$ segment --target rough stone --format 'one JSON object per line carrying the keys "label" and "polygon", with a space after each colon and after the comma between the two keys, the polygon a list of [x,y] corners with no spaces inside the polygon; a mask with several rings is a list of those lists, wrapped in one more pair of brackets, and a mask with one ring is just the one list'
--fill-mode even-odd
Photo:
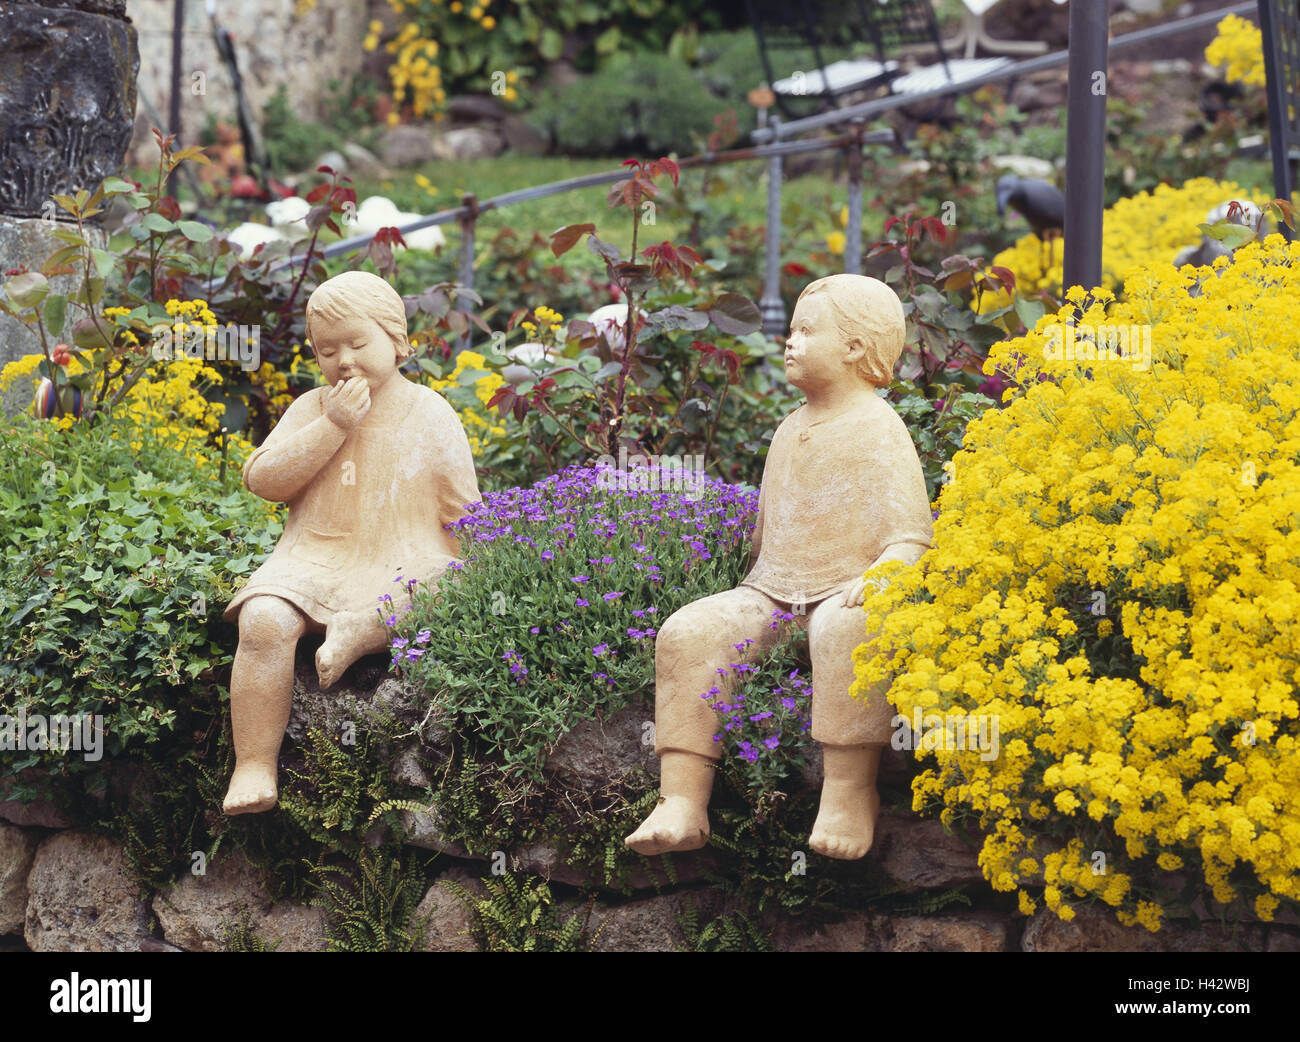
{"label": "rough stone", "polygon": [[[61,829],[72,827],[75,823],[60,811],[49,800],[38,800],[27,802],[9,798],[14,782],[10,779],[0,780],[0,819],[16,826]],[[17,775],[17,781],[22,782],[32,779],[34,772],[31,767]],[[1,333],[4,326],[0,326]]]}
{"label": "rough stone", "polygon": [[[0,212],[0,272],[14,268],[39,271],[53,252],[68,244],[53,237],[53,232],[68,225],[36,218],[8,216]],[[33,328],[8,315],[0,315],[0,367],[25,355],[41,351],[40,342]],[[5,394],[2,406],[5,413],[10,415],[30,407],[32,402],[31,388],[21,380]],[[53,277],[50,281],[51,292],[73,295],[82,282],[78,275],[66,274]],[[87,236],[94,248],[106,248],[109,236],[103,229],[88,225]],[[70,304],[67,310],[65,329],[70,330],[75,322],[86,316],[83,308]],[[3,133],[3,102],[0,100],[0,133]],[[0,183],[8,175],[0,168]],[[0,83],[0,96],[4,90]]]}
{"label": "rough stone", "polygon": [[878,857],[882,867],[905,892],[953,887],[984,882],[983,874],[978,863],[978,843],[974,840],[969,844],[958,835],[947,831],[940,821],[919,819],[909,814],[885,811],[880,816],[872,856]]}
{"label": "rough stone", "polygon": [[448,161],[463,161],[490,158],[500,154],[505,149],[505,140],[498,132],[485,126],[471,126],[451,129],[435,136],[432,142],[433,158]]}
{"label": "rough stone", "polygon": [[51,195],[95,188],[105,177],[118,173],[131,136],[136,107],[136,78],[140,59],[134,25],[118,15],[25,3],[0,4],[0,213],[37,218],[52,212]]}
{"label": "rough stone", "polygon": [[322,166],[327,166],[339,173],[347,173],[349,167],[347,158],[344,154],[336,150],[329,150],[319,156],[311,166],[313,172]]}
{"label": "rough stone", "polygon": [[1027,952],[1069,951],[1192,952],[1264,951],[1267,947],[1267,930],[1259,924],[1240,924],[1233,928],[1225,929],[1217,924],[1203,923],[1192,925],[1177,921],[1165,922],[1155,934],[1140,926],[1126,927],[1119,923],[1111,909],[1086,906],[1075,909],[1075,918],[1067,922],[1045,909],[1035,914],[1024,931],[1020,948]]}
{"label": "rough stone", "polygon": [[777,952],[860,952],[874,950],[870,945],[872,917],[864,912],[850,915],[839,921],[812,926],[797,919],[778,919],[772,929],[773,947]]}
{"label": "rough stone", "polygon": [[968,952],[1011,951],[1012,927],[1008,920],[992,915],[945,916],[874,917],[869,931],[875,944],[870,950],[886,952]]}
{"label": "rough stone", "polygon": [[477,951],[478,947],[471,934],[472,917],[465,903],[447,885],[456,884],[466,889],[474,896],[484,898],[488,896],[487,890],[478,879],[463,870],[453,870],[432,885],[412,915],[412,926],[424,925],[424,944],[422,950],[432,952],[454,952]]}
{"label": "rough stone", "polygon": [[475,94],[452,97],[447,102],[446,113],[449,119],[458,122],[472,123],[480,121],[496,122],[505,118],[510,112],[502,102],[492,95]]}
{"label": "rough stone", "polygon": [[343,146],[343,153],[355,174],[359,176],[379,180],[391,178],[391,171],[381,163],[379,159],[373,152],[358,144],[350,142]]}
{"label": "rough stone", "polygon": [[0,935],[20,932],[24,923],[28,897],[27,880],[39,841],[37,834],[9,825],[0,825]]}
{"label": "rough stone", "polygon": [[474,857],[461,844],[446,837],[443,831],[440,809],[431,803],[418,813],[407,810],[402,811],[402,820],[406,834],[405,843],[455,857],[470,859]]}
{"label": "rough stone", "polygon": [[417,166],[429,162],[435,158],[433,135],[427,126],[412,124],[394,126],[385,132],[379,143],[379,151],[383,162],[388,166],[398,168]]}
{"label": "rough stone", "polygon": [[558,741],[547,757],[544,770],[561,783],[585,793],[594,794],[622,781],[639,768],[658,778],[659,766],[652,739],[647,743],[645,739],[653,734],[644,726],[654,720],[653,705],[636,704],[603,718],[581,721]]}
{"label": "rough stone", "polygon": [[118,951],[157,950],[158,942],[147,928],[147,907],[137,883],[130,877],[122,848],[107,838],[78,831],[64,831],[46,839],[38,846],[27,881],[28,896],[24,934],[28,947],[34,951]]}
{"label": "rough stone", "polygon": [[548,136],[537,129],[525,118],[512,112],[498,123],[498,128],[505,141],[507,148],[513,152],[530,155],[540,155],[548,153],[551,147],[551,142]]}
{"label": "rough stone", "polygon": [[323,909],[299,902],[289,901],[272,902],[266,873],[250,864],[241,853],[235,852],[210,860],[203,876],[187,875],[153,898],[153,909],[167,941],[186,951],[225,951],[226,933],[246,916],[249,930],[267,942],[277,942],[276,951],[320,951],[326,948],[326,919]]}
{"label": "rough stone", "polygon": [[711,890],[686,893],[681,892],[638,900],[615,906],[598,906],[591,919],[591,950],[606,952],[646,951],[661,952],[680,951],[687,947],[688,940],[679,920],[693,903],[701,924],[717,915],[722,905],[721,893]]}

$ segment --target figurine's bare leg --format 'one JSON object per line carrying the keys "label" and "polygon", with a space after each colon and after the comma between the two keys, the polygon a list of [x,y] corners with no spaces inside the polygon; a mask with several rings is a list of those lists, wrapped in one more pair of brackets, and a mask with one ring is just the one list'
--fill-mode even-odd
{"label": "figurine's bare leg", "polygon": [[853,650],[876,636],[867,632],[865,615],[861,606],[848,608],[842,605],[842,595],[836,594],[816,607],[809,622],[809,638],[813,672],[812,738],[824,744],[825,777],[819,810],[809,841],[811,848],[827,857],[849,860],[863,857],[872,847],[880,803],[876,785],[876,774],[884,744],[888,742],[895,710],[888,702],[884,685],[872,691],[866,704],[851,697],[850,688],[854,679]]}
{"label": "figurine's bare leg", "polygon": [[[656,637],[656,752],[661,758],[660,802],[644,822],[624,841],[632,850],[649,855],[698,849],[706,844],[710,834],[707,809],[719,747],[712,738],[720,729],[719,716],[702,694],[716,684],[725,698],[735,689],[730,664],[755,660],[775,642],[778,633],[770,627],[772,611],[779,606],[768,597],[745,586],[690,603],[668,618]],[[733,646],[751,641],[742,651]]]}
{"label": "figurine's bare leg", "polygon": [[284,599],[270,595],[258,595],[245,602],[239,610],[239,641],[232,669],[231,688],[231,716],[237,763],[222,807],[227,814],[262,812],[274,806],[278,797],[277,777],[278,753],[291,710],[296,642],[308,628],[308,619]]}
{"label": "figurine's bare leg", "polygon": [[667,750],[661,754],[661,794],[659,803],[638,829],[625,840],[627,846],[643,855],[657,855],[672,851],[687,851],[701,848],[708,843],[710,828],[707,811],[715,770],[715,760],[690,752]]}
{"label": "figurine's bare leg", "polygon": [[839,746],[824,744],[824,779],[819,809],[809,840],[810,848],[826,857],[848,860],[862,858],[871,849],[881,801],[874,783],[883,748],[879,745],[867,746]]}
{"label": "figurine's bare leg", "polygon": [[377,611],[347,611],[336,613],[326,627],[326,639],[316,654],[315,659],[321,691],[330,689],[351,665],[364,655],[385,651],[390,645],[392,634],[383,624]]}

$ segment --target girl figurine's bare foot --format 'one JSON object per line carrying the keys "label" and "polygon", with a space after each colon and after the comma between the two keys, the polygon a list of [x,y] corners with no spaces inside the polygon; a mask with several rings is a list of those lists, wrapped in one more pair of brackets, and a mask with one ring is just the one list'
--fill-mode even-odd
{"label": "girl figurine's bare foot", "polygon": [[710,835],[710,828],[706,809],[688,798],[681,796],[670,796],[661,799],[658,805],[636,831],[625,839],[626,846],[638,853],[651,856],[665,853],[695,850],[706,846]]}
{"label": "girl figurine's bare foot", "polygon": [[334,686],[350,666],[364,655],[382,652],[388,645],[388,635],[380,622],[377,614],[353,611],[337,613],[326,627],[326,639],[315,655],[315,660],[320,688],[323,692]]}
{"label": "girl figurine's bare foot", "polygon": [[263,764],[237,764],[222,806],[227,815],[262,812],[275,806],[278,798],[276,767]]}
{"label": "girl figurine's bare foot", "polygon": [[858,860],[868,853],[874,841],[874,832],[880,808],[880,796],[874,785],[865,786],[859,783],[837,782],[828,779],[823,786],[818,815],[814,823],[809,842],[810,847],[823,856],[844,860]]}

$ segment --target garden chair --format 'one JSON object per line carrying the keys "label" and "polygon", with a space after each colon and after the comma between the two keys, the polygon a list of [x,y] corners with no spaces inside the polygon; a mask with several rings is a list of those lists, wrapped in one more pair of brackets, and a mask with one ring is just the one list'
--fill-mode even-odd
{"label": "garden chair", "polygon": [[[747,0],[746,4],[757,39],[762,67],[779,111],[790,120],[838,107],[837,97],[848,92],[882,84],[900,68],[895,61],[852,55],[853,51],[864,51],[873,46],[855,0]],[[835,61],[828,60],[841,53],[848,55]]]}
{"label": "garden chair", "polygon": [[897,53],[901,47],[932,44],[939,61],[887,80],[890,93],[897,95],[919,94],[938,88],[959,84],[1008,65],[1011,61],[1009,57],[973,58],[949,58],[945,50],[931,3],[927,0],[859,0],[863,20],[875,46],[878,57],[883,63],[886,53]]}
{"label": "garden chair", "polygon": [[1259,0],[1259,19],[1263,39],[1270,132],[1270,147],[1273,163],[1275,197],[1289,200],[1296,185],[1297,166],[1300,162],[1300,0]]}

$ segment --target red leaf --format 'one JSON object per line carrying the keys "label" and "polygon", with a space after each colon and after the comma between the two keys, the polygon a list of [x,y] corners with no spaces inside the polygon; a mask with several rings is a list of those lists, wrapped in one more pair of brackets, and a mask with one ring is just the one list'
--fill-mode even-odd
{"label": "red leaf", "polygon": [[168,195],[158,199],[156,208],[158,213],[165,218],[172,221],[178,221],[181,217],[181,210],[177,201],[174,197]]}
{"label": "red leaf", "polygon": [[679,167],[677,163],[668,157],[663,157],[651,165],[658,172],[663,172],[669,174],[675,186],[678,184],[679,174]]}
{"label": "red leaf", "polygon": [[330,176],[334,176],[336,172],[334,169],[327,165],[322,165],[317,168],[316,172],[325,174]]}
{"label": "red leaf", "polygon": [[1007,290],[1014,290],[1016,283],[1016,277],[1014,273],[1006,267],[1000,266],[992,266],[990,271],[1004,286]]}
{"label": "red leaf", "polygon": [[513,404],[513,411],[515,418],[518,422],[522,423],[526,416],[530,406],[529,400],[525,397],[516,397]]}
{"label": "red leaf", "polygon": [[641,166],[641,161],[637,159],[627,159],[622,161],[620,165],[625,167],[630,166]]}
{"label": "red leaf", "polygon": [[567,226],[556,231],[550,237],[550,244],[553,254],[558,257],[570,249],[586,234],[592,233],[596,230],[594,223],[579,224]]}
{"label": "red leaf", "polygon": [[329,184],[321,184],[312,189],[305,198],[308,203],[315,204],[321,201],[329,194],[330,188]]}
{"label": "red leaf", "polygon": [[513,330],[521,318],[531,313],[529,308],[519,308],[512,313],[507,323],[506,330]]}

